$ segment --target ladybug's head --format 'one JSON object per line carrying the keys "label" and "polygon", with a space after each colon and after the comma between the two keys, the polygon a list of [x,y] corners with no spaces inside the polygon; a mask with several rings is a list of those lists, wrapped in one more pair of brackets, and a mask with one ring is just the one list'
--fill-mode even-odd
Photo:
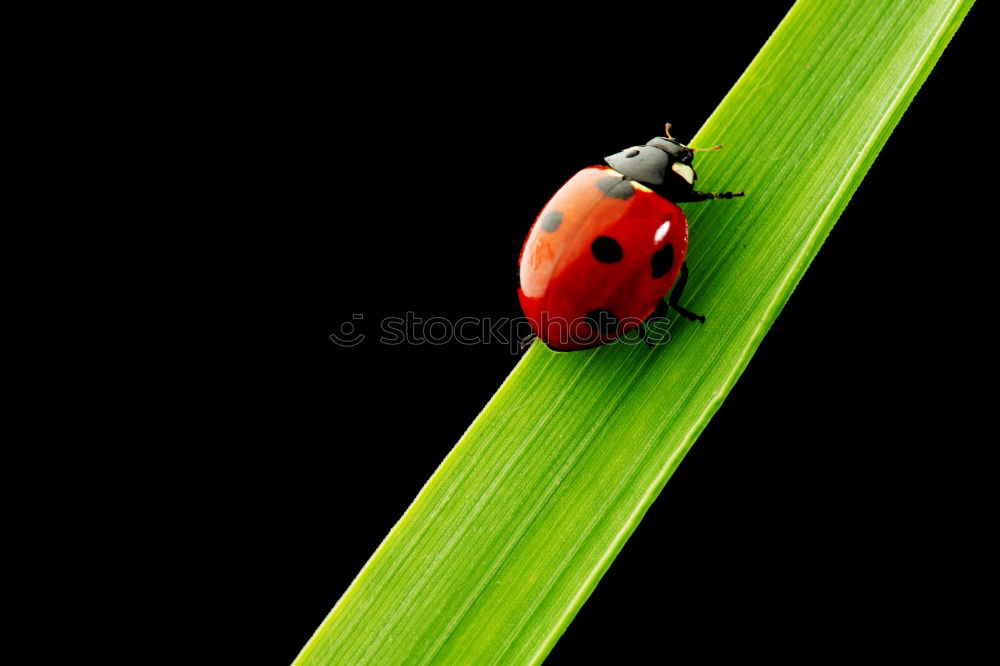
{"label": "ladybug's head", "polygon": [[605,158],[605,162],[614,169],[629,178],[657,189],[672,191],[688,191],[692,189],[697,176],[692,165],[695,150],[712,150],[719,147],[707,149],[692,148],[681,143],[670,135],[670,124],[666,124],[666,137],[655,137],[642,146],[634,146]]}

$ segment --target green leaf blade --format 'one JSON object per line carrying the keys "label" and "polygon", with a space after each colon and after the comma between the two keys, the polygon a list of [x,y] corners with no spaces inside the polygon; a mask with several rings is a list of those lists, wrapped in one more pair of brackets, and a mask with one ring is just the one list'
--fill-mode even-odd
{"label": "green leaf blade", "polygon": [[685,205],[692,231],[689,259],[692,273],[685,300],[710,316],[704,327],[682,320],[671,322],[669,344],[655,349],[621,343],[586,352],[557,355],[536,343],[445,460],[299,656],[297,663],[536,663],[544,659],[736,381],[898,121],[972,4],[969,0],[809,1],[798,2],[691,144],[724,143],[726,150],[698,156],[699,190],[747,190],[745,199]]}

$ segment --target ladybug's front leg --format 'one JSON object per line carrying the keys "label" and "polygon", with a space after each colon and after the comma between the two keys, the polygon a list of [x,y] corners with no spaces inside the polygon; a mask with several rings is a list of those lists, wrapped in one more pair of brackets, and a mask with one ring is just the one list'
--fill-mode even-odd
{"label": "ladybug's front leg", "polygon": [[700,192],[692,190],[682,194],[675,195],[670,199],[676,203],[696,202],[708,200],[724,199],[728,199],[745,196],[744,191],[734,192],[723,192],[719,193],[709,192]]}

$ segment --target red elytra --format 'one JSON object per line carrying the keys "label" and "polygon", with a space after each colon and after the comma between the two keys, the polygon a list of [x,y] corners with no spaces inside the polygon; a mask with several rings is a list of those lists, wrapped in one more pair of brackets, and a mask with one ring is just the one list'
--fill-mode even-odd
{"label": "red elytra", "polygon": [[688,223],[682,209],[650,188],[604,165],[582,169],[560,188],[542,210],[528,234],[519,258],[519,300],[536,336],[553,350],[570,351],[601,346],[636,328],[653,313],[678,278],[688,247]]}

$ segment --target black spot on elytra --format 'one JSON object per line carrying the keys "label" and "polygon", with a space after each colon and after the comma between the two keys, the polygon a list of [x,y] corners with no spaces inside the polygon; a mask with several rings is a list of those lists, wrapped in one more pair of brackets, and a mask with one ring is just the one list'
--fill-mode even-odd
{"label": "black spot on elytra", "polygon": [[542,218],[540,224],[542,230],[548,232],[552,232],[556,231],[563,221],[563,212],[556,210],[549,210]]}
{"label": "black spot on elytra", "polygon": [[593,256],[599,261],[603,263],[614,263],[620,261],[623,256],[623,251],[619,243],[613,238],[606,236],[600,236],[592,242],[591,248]]}
{"label": "black spot on elytra", "polygon": [[588,324],[596,331],[603,335],[608,335],[614,332],[617,328],[619,323],[615,315],[610,309],[603,308],[592,311],[586,314],[585,318]]}
{"label": "black spot on elytra", "polygon": [[670,271],[674,263],[674,247],[669,243],[655,253],[652,258],[652,270],[653,280],[665,275]]}
{"label": "black spot on elytra", "polygon": [[631,198],[634,193],[634,189],[628,179],[620,176],[609,176],[603,177],[596,182],[597,188],[603,193],[608,196],[624,200]]}

